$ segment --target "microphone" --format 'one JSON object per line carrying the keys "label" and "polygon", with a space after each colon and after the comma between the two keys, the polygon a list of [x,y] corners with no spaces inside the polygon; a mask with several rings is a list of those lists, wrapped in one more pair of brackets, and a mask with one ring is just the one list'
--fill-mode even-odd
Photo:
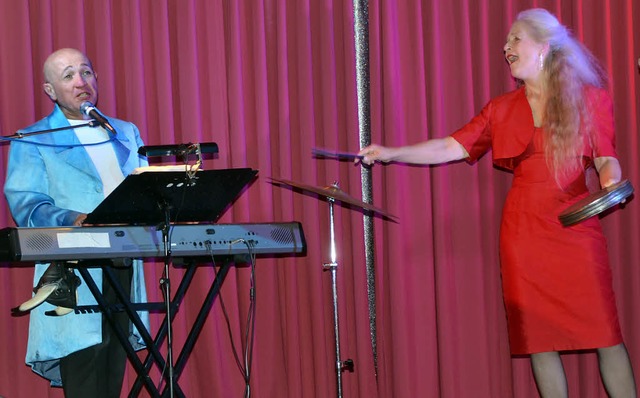
{"label": "microphone", "polygon": [[115,129],[111,126],[109,122],[97,109],[91,102],[87,101],[82,103],[80,107],[80,111],[84,114],[92,118],[107,130],[115,135],[117,134]]}

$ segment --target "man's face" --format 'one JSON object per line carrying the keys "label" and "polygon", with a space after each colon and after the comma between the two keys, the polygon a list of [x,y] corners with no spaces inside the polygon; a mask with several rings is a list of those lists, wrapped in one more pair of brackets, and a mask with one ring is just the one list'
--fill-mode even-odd
{"label": "man's face", "polygon": [[52,54],[45,63],[44,72],[46,82],[43,86],[46,93],[53,101],[57,102],[63,113],[70,119],[84,119],[85,115],[80,111],[80,105],[87,100],[96,105],[98,95],[97,82],[97,75],[93,70],[90,62],[84,54],[76,50],[70,49],[63,49]]}

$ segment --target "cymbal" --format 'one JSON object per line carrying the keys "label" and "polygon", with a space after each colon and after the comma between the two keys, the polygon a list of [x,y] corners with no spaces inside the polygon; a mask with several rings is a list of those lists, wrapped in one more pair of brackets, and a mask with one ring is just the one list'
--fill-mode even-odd
{"label": "cymbal", "polygon": [[361,208],[361,209],[370,211],[376,213],[392,220],[396,218],[396,217],[381,209],[352,197],[338,187],[337,183],[324,187],[316,187],[288,180],[271,177],[272,183],[287,185],[305,191],[314,193],[324,197],[330,199]]}

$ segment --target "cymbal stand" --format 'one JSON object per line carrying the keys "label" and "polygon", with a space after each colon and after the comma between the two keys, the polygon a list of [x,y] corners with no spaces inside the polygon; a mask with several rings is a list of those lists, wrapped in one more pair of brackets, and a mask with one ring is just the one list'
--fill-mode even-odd
{"label": "cymbal stand", "polygon": [[342,398],[342,371],[345,369],[353,369],[353,360],[349,359],[342,361],[340,351],[339,325],[338,306],[337,277],[337,271],[338,265],[336,257],[335,229],[334,218],[334,205],[335,199],[328,196],[330,220],[330,247],[331,263],[323,263],[323,269],[331,271],[332,297],[333,304],[334,326],[336,363],[337,391],[337,397]]}

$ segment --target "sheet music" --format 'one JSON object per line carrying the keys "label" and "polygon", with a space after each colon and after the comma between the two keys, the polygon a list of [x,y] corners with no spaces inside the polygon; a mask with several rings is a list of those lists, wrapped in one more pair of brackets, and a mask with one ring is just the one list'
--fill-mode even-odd
{"label": "sheet music", "polygon": [[[171,172],[194,171],[192,165],[186,165],[183,164],[179,165],[173,165],[151,166],[145,166],[139,167],[133,170],[131,174],[136,175],[140,174],[144,172]],[[201,168],[196,170],[198,171],[202,170]]]}

